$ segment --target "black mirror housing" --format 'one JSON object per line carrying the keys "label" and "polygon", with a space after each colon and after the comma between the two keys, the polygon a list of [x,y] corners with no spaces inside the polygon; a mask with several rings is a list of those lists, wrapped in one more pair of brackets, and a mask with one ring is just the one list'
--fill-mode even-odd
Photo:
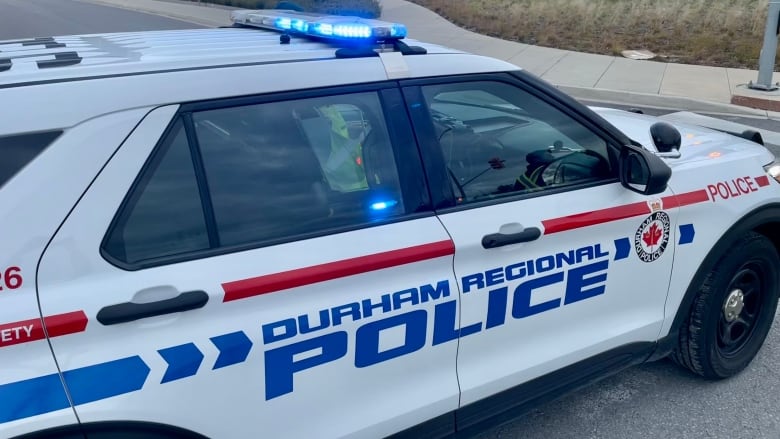
{"label": "black mirror housing", "polygon": [[631,145],[627,145],[622,148],[620,156],[620,179],[623,186],[632,191],[645,195],[654,195],[664,192],[671,177],[672,172],[670,167],[660,158],[643,148]]}
{"label": "black mirror housing", "polygon": [[681,144],[681,134],[675,127],[668,123],[664,122],[657,122],[650,127],[650,133],[657,150],[662,153],[666,153],[675,151],[679,151]]}

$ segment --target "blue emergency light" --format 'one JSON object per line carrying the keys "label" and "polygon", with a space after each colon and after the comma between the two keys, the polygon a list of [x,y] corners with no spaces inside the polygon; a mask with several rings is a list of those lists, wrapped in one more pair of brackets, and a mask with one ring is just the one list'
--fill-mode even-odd
{"label": "blue emergency light", "polygon": [[389,200],[385,201],[378,201],[371,204],[370,207],[371,210],[376,212],[383,211],[387,209],[391,208],[397,205],[399,203],[395,200]]}
{"label": "blue emergency light", "polygon": [[279,31],[285,33],[309,36],[330,40],[360,42],[375,42],[404,39],[408,34],[405,25],[377,20],[354,17],[319,14],[280,10],[238,10],[231,13],[232,23],[253,27]]}

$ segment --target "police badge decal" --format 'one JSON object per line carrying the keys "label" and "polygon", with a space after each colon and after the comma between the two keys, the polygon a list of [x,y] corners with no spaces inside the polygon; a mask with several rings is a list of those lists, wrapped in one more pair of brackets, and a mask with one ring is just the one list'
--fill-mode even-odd
{"label": "police badge decal", "polygon": [[647,263],[652,262],[661,257],[667,247],[670,235],[670,219],[667,213],[658,210],[645,219],[639,227],[635,235],[634,242],[634,247],[640,260]]}

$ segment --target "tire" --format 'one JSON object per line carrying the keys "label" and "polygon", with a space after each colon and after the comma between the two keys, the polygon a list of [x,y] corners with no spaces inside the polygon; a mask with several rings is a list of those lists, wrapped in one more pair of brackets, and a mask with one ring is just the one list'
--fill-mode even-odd
{"label": "tire", "polygon": [[687,318],[679,330],[679,341],[671,357],[675,362],[708,379],[722,379],[735,375],[746,367],[759,351],[771,327],[777,307],[780,284],[780,258],[772,242],[764,236],[750,231],[732,246],[711,269],[698,289]]}

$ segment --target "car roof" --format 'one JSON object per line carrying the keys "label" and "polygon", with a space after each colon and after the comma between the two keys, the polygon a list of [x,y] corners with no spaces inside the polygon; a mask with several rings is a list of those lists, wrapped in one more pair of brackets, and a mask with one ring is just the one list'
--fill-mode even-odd
{"label": "car roof", "polygon": [[519,68],[507,62],[408,39],[402,40],[406,45],[423,47],[426,53],[403,55],[404,49],[380,56],[368,56],[374,52],[354,50],[345,57],[336,55],[343,45],[293,35],[289,44],[282,44],[280,32],[254,28],[218,28],[187,30],[97,34],[0,41],[0,100],[15,110],[5,113],[0,123],[0,136],[12,134],[67,128],[99,116],[124,110],[306,89],[362,84],[396,79],[511,71]]}
{"label": "car roof", "polygon": [[[294,36],[288,44],[280,44],[280,33],[254,28],[220,28],[210,29],[176,30],[97,34],[0,41],[0,88],[24,84],[124,75],[261,64],[301,62],[317,60],[335,59],[339,45]],[[455,50],[405,39],[406,44],[424,47],[429,55],[461,53]]]}

